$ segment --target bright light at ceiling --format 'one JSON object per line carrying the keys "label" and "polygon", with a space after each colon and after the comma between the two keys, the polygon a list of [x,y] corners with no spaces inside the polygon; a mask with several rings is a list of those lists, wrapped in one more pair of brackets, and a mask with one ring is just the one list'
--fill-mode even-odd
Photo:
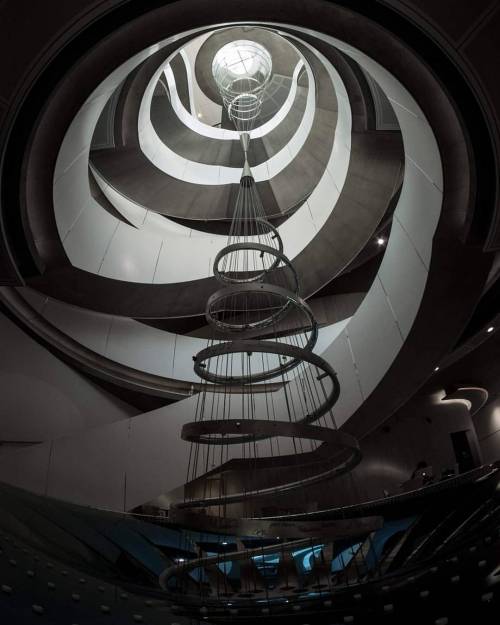
{"label": "bright light at ceiling", "polygon": [[213,66],[224,66],[233,74],[237,76],[253,76],[262,68],[262,60],[268,58],[269,54],[265,48],[257,43],[244,40],[238,40],[227,44],[218,51],[214,58]]}

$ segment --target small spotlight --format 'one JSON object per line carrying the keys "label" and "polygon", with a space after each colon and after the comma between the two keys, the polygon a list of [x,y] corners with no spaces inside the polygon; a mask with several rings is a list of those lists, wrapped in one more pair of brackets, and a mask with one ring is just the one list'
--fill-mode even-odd
{"label": "small spotlight", "polygon": [[490,333],[494,331],[494,327],[492,326],[491,326],[487,328],[487,333]]}
{"label": "small spotlight", "polygon": [[198,118],[202,118],[202,113],[198,112],[200,113],[197,114]]}
{"label": "small spotlight", "polygon": [[224,541],[225,542],[220,543],[224,546],[226,546],[228,543]]}
{"label": "small spotlight", "polygon": [[440,367],[438,366],[437,365],[434,369],[435,372],[439,371]]}
{"label": "small spotlight", "polygon": [[377,238],[376,242],[379,246],[383,246],[386,242],[386,239],[382,237],[378,237],[380,238]]}

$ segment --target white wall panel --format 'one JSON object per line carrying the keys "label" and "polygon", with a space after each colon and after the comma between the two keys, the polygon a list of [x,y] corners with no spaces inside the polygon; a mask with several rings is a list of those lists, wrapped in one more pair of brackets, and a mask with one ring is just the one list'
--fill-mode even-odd
{"label": "white wall panel", "polygon": [[112,319],[112,317],[105,315],[101,315],[92,311],[74,307],[53,299],[47,297],[47,302],[43,310],[43,317],[63,332],[87,348],[99,354],[104,354],[106,350],[107,339]]}
{"label": "white wall panel", "polygon": [[93,273],[98,274],[107,249],[120,222],[104,210],[92,197],[88,204],[67,236],[64,243],[65,250],[74,266],[82,268]]}
{"label": "white wall panel", "polygon": [[175,335],[168,333],[163,333],[155,328],[141,324],[130,319],[115,317],[110,328],[105,355],[110,359],[145,372],[171,377],[172,373]]}
{"label": "white wall panel", "polygon": [[309,198],[298,211],[286,220],[278,230],[283,240],[284,252],[287,257],[291,260],[301,251],[304,238],[312,242],[318,231],[318,228],[313,217],[312,210],[310,202],[312,198]]}
{"label": "white wall panel", "polygon": [[186,66],[186,70],[188,74],[188,85],[190,89],[190,98],[194,116],[200,114],[204,123],[211,126],[221,122],[222,106],[214,102],[204,94],[197,81],[195,69],[197,55],[204,42],[213,34],[209,32],[196,38],[191,41],[181,50],[181,54]]}
{"label": "white wall panel", "polygon": [[428,124],[425,120],[411,112],[393,99],[391,101],[400,125],[405,127],[405,132],[403,135],[404,146],[406,158],[412,160],[436,186],[439,190],[443,190],[443,181],[440,156],[436,141],[432,131]]}
{"label": "white wall panel", "polygon": [[[427,270],[411,241],[397,219],[394,217],[386,254],[379,268],[378,277],[386,294],[402,335],[406,338],[416,317],[427,278]],[[398,258],[398,263],[391,262],[390,258]]]}
{"label": "white wall panel", "polygon": [[152,283],[162,243],[162,238],[144,232],[140,238],[136,237],[134,229],[124,223],[120,223],[116,229],[104,256],[99,273],[107,277],[130,282],[147,283]]}
{"label": "white wall panel", "polygon": [[442,192],[437,189],[411,161],[407,161],[405,165],[405,174],[396,218],[411,239],[422,261],[428,270],[432,252],[433,235],[440,217],[442,198]]}
{"label": "white wall panel", "polygon": [[88,160],[86,155],[81,155],[77,160],[73,162],[70,168],[55,182],[53,191],[54,203],[58,208],[55,212],[56,222],[60,238],[63,242],[68,234],[90,202],[90,197],[88,175]]}
{"label": "white wall panel", "polygon": [[[297,156],[302,148],[308,136],[311,131],[314,120],[316,109],[315,99],[316,85],[314,75],[307,64],[308,86],[306,105],[301,123],[286,145],[289,151],[289,155],[287,158],[291,160]],[[274,159],[268,159],[271,161]]]}
{"label": "white wall panel", "polygon": [[384,376],[395,356],[403,344],[402,338],[395,319],[379,279],[377,278],[374,282],[368,294],[352,318],[346,330],[353,351],[355,364],[358,371],[363,396],[367,398]]}
{"label": "white wall panel", "polygon": [[55,182],[68,171],[75,161],[83,156],[88,155],[89,135],[89,128],[95,128],[101,112],[110,96],[113,89],[99,94],[85,103],[74,119],[70,127],[59,152],[56,167],[56,172],[54,178]]}
{"label": "white wall panel", "polygon": [[360,384],[345,331],[343,331],[322,353],[322,357],[326,359],[336,372],[339,380],[341,390],[339,398],[333,409],[333,413],[337,426],[340,427],[362,403],[363,399],[361,392]]}
{"label": "white wall panel", "polygon": [[332,156],[327,166],[327,170],[333,180],[333,181],[338,191],[342,189],[347,175],[350,157],[350,145],[348,148],[343,141],[334,144],[332,152]]}
{"label": "white wall panel", "polygon": [[211,263],[218,251],[225,246],[221,239],[214,241],[206,238],[180,239],[171,238],[164,241],[158,261],[154,282],[160,284],[181,282],[196,279],[209,277],[213,275]]}
{"label": "white wall panel", "polygon": [[142,231],[164,238],[191,238],[195,236],[207,237],[207,233],[195,231],[177,223],[157,213],[148,210],[132,201],[124,195],[117,191],[102,178],[98,171],[92,168],[92,172],[97,183],[103,193],[108,200],[121,215],[134,226]]}

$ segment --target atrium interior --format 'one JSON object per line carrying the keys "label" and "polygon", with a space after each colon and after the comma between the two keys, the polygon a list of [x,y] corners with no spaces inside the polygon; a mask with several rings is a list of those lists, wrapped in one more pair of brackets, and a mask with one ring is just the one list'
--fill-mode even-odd
{"label": "atrium interior", "polygon": [[259,0],[175,0],[2,1],[0,7],[2,62],[0,97],[0,621],[16,625],[162,624],[321,625],[366,624],[449,625],[497,623],[500,599],[500,85],[496,76],[500,50],[499,0]]}

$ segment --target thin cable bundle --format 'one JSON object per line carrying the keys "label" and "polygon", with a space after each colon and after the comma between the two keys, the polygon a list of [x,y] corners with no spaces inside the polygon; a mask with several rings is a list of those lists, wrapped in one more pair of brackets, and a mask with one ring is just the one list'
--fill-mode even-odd
{"label": "thin cable bundle", "polygon": [[[195,371],[205,383],[198,396],[195,421],[183,426],[182,439],[192,442],[184,501],[171,507],[171,515],[174,520],[193,526],[223,530],[238,526],[241,532],[255,523],[265,501],[292,492],[302,495],[302,509],[307,510],[306,487],[349,471],[361,458],[358,443],[353,437],[337,429],[332,409],[339,396],[340,388],[335,372],[327,362],[312,352],[318,338],[318,326],[310,307],[300,296],[299,277],[284,251],[283,242],[276,228],[268,221],[247,159],[251,136],[246,132],[239,132],[245,160],[227,245],[215,258],[213,268],[215,277],[222,286],[208,299],[205,318],[214,331],[207,347],[193,357]],[[219,52],[214,61],[215,80],[221,77],[221,69],[230,63],[215,65]],[[240,505],[235,519],[226,513],[228,505]],[[260,72],[261,55],[252,67],[254,74]],[[245,80],[249,77],[241,72],[238,79]],[[232,119],[239,130],[240,119]]]}

